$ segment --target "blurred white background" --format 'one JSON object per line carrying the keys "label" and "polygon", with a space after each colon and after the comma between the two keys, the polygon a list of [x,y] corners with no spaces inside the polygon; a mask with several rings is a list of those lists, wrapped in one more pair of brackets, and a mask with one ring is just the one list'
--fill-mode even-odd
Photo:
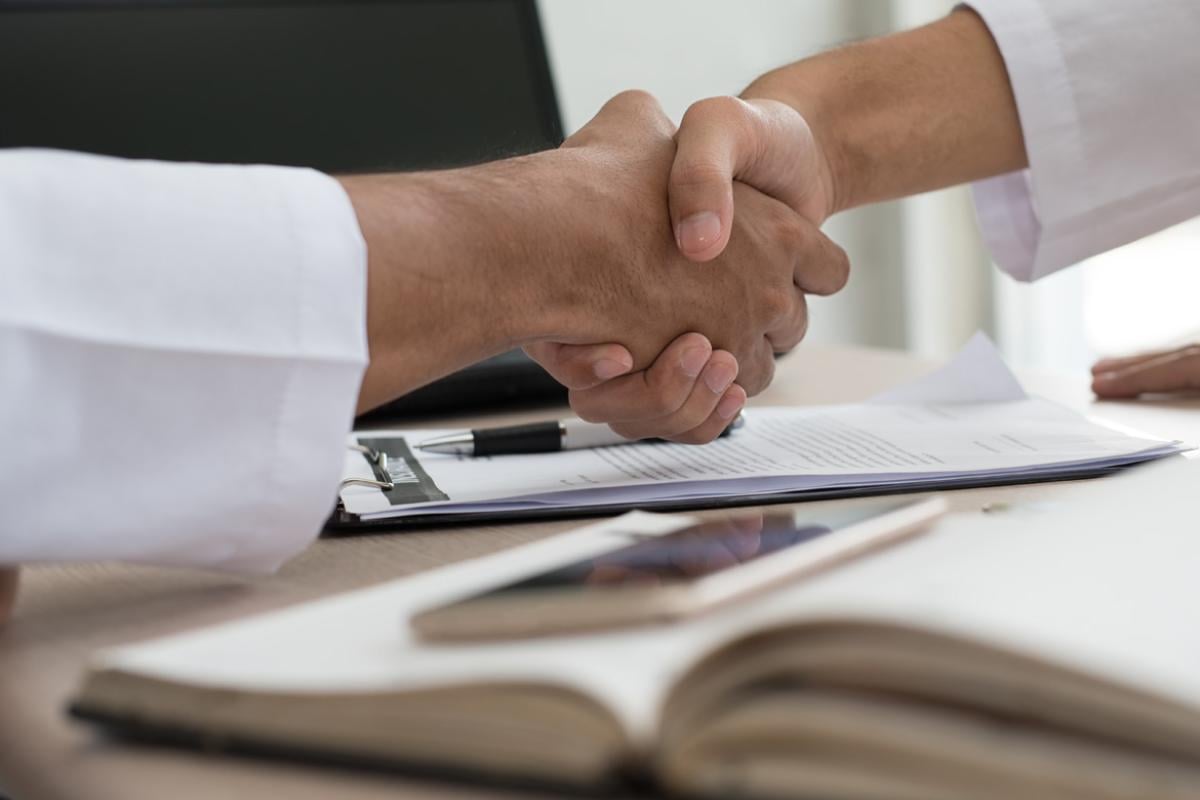
{"label": "blurred white background", "polygon": [[[849,252],[853,265],[850,286],[835,298],[813,300],[810,342],[833,342],[902,348],[930,356],[947,356],[979,328],[993,335],[1013,365],[1061,371],[1085,370],[1097,354],[1120,354],[1200,338],[1200,222],[1193,222],[1085,263],[1031,286],[1015,284],[992,266],[980,241],[968,190],[960,188],[839,215],[826,224],[826,231]],[[691,101],[715,94],[736,93],[759,73],[830,46],[931,21],[951,10],[952,0],[607,0],[539,0],[567,130],[577,130],[612,95],[626,88],[642,88],[654,93],[677,122]]]}

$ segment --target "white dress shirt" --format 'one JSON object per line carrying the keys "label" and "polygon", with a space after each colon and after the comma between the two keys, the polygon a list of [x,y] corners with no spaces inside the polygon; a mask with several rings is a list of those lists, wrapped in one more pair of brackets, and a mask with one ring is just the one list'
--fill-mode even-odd
{"label": "white dress shirt", "polygon": [[123,560],[253,571],[268,571],[312,541],[333,506],[365,357],[365,246],[350,202],[336,181],[312,170],[257,166],[225,166],[131,161],[52,151],[12,150],[0,152],[0,564],[50,560]]}
{"label": "white dress shirt", "polygon": [[1030,162],[1030,170],[983,181],[975,186],[977,210],[987,242],[997,263],[1018,279],[1031,280],[1200,214],[1200,2],[1185,0],[969,0],[988,25],[1003,54],[1015,95]]}

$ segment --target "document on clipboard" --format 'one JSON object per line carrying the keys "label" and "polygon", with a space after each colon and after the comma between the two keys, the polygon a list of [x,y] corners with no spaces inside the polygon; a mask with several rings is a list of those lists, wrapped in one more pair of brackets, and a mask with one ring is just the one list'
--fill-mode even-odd
{"label": "document on clipboard", "polygon": [[670,510],[1090,477],[1185,451],[1185,444],[1136,436],[1111,428],[1047,400],[1027,395],[987,338],[978,334],[949,364],[927,376],[856,405],[750,408],[744,425],[728,437],[703,446],[650,442],[582,450],[484,458],[418,453],[414,444],[454,431],[426,430],[360,432],[353,436],[346,460],[340,510],[332,525],[394,525],[493,519],[579,516],[641,508]]}

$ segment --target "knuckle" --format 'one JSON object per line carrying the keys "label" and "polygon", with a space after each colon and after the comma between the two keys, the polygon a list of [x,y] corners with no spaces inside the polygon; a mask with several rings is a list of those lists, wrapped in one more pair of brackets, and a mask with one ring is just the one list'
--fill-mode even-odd
{"label": "knuckle", "polygon": [[796,305],[796,310],[786,327],[770,337],[773,349],[776,355],[781,355],[790,351],[800,343],[807,334],[809,323],[809,317],[805,300],[802,295]]}
{"label": "knuckle", "polygon": [[649,385],[637,402],[637,408],[642,411],[643,417],[660,417],[675,413],[679,408],[679,398],[671,385],[662,380],[662,383]]}
{"label": "knuckle", "polygon": [[667,119],[665,113],[656,97],[649,92],[641,89],[629,89],[619,93],[611,99],[607,105],[613,109],[647,120],[658,122]]}
{"label": "knuckle", "polygon": [[675,431],[686,433],[692,431],[705,422],[709,415],[709,409],[703,408],[695,408],[685,407],[672,420],[672,427]]}
{"label": "knuckle", "polygon": [[649,416],[662,417],[675,413],[679,408],[679,402],[673,393],[662,387],[647,394],[641,406]]}
{"label": "knuckle", "polygon": [[644,409],[649,416],[662,417],[675,413],[680,410],[686,398],[685,388],[673,370],[664,369],[652,373],[643,396],[639,399],[639,408]]}
{"label": "knuckle", "polygon": [[786,286],[771,284],[764,284],[761,288],[759,300],[759,305],[766,320],[771,323],[789,318],[793,315],[794,299],[794,291],[790,285]]}
{"label": "knuckle", "polygon": [[748,116],[749,106],[743,101],[733,96],[727,95],[721,95],[702,99],[692,104],[684,114],[683,120],[692,124],[711,124],[715,123],[726,124],[743,122]]}
{"label": "knuckle", "polygon": [[764,348],[766,353],[757,359],[753,369],[743,377],[739,377],[739,383],[745,390],[748,396],[754,396],[760,393],[769,386],[774,377],[775,365],[773,356],[769,353],[770,347]]}
{"label": "knuckle", "polygon": [[808,232],[805,221],[800,215],[781,203],[769,204],[769,221],[770,229],[774,242],[783,245],[790,254],[805,246]]}
{"label": "knuckle", "polygon": [[645,90],[636,88],[622,91],[615,95],[610,102],[619,105],[625,105],[644,108],[653,107],[657,107],[658,103],[655,97],[649,92]]}

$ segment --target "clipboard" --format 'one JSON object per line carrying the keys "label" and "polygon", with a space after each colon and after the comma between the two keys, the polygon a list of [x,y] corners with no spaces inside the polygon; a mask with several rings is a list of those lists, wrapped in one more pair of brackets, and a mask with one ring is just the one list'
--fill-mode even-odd
{"label": "clipboard", "polygon": [[[1135,466],[1162,459],[1158,454],[1117,466],[1085,467],[1066,465],[1061,469],[1048,471],[1033,477],[1027,475],[978,477],[959,479],[934,478],[890,486],[885,485],[822,488],[753,495],[733,495],[589,506],[558,507],[448,514],[419,514],[396,518],[363,519],[345,510],[340,502],[325,524],[323,535],[329,537],[411,532],[488,524],[595,518],[622,514],[634,510],[663,513],[672,513],[855,498],[875,497],[1092,479],[1118,473]],[[384,490],[394,487],[387,470],[388,455],[358,443],[349,447],[361,453],[371,467],[374,479],[349,478],[343,481],[341,486],[364,485]]]}

